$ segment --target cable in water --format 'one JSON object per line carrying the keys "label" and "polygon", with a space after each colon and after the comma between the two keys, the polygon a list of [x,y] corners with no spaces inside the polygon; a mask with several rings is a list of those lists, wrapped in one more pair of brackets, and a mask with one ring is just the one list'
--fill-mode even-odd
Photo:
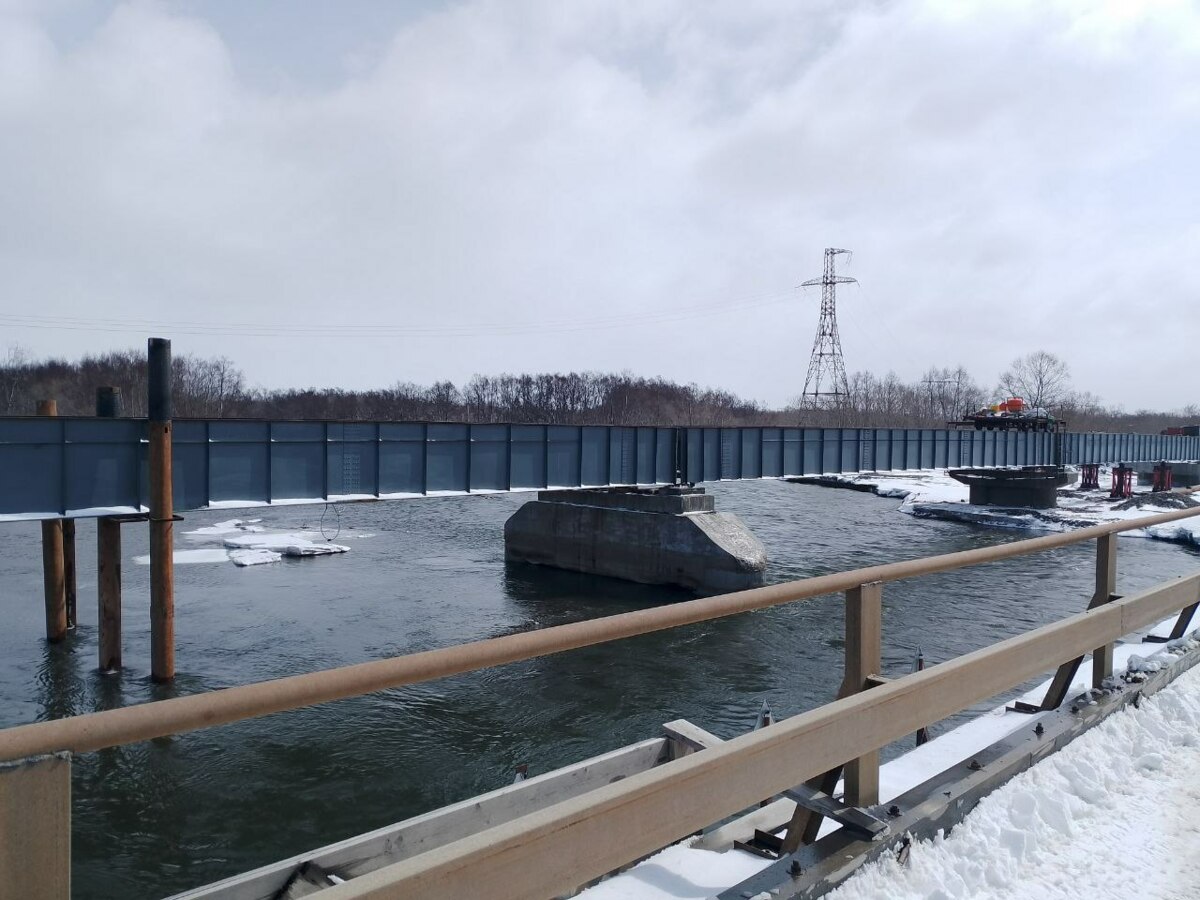
{"label": "cable in water", "polygon": [[[341,527],[340,512],[336,504],[331,504],[327,502],[320,518],[319,529],[321,535],[327,542],[331,542],[337,538],[340,534]],[[332,506],[336,519],[336,529],[331,537],[326,533],[325,522],[326,516]]]}

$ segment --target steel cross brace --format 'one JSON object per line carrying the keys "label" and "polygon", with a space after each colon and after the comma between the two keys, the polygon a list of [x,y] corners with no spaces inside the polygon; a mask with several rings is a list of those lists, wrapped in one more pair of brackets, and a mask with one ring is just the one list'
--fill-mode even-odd
{"label": "steel cross brace", "polygon": [[1195,613],[1200,603],[1188,605],[1181,610],[1169,636],[1148,635],[1142,638],[1144,643],[1164,643],[1182,638],[1186,634]]}
{"label": "steel cross brace", "polygon": [[[1012,711],[1033,714],[1039,713],[1059,708],[1064,701],[1077,672],[1085,657],[1079,656],[1060,665],[1041,703],[1036,705],[1016,700],[1008,709]],[[1110,603],[1122,599],[1120,595],[1110,594],[1103,603]],[[1093,609],[1102,604],[1092,602],[1088,608]]]}

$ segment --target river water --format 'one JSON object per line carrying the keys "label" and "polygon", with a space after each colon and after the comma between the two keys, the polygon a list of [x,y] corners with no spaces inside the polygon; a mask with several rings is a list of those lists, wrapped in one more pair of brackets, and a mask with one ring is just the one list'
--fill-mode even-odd
{"label": "river water", "polygon": [[[161,897],[365,831],[512,782],[514,767],[525,762],[534,774],[657,734],[662,723],[682,716],[725,738],[747,730],[765,698],[780,717],[832,700],[840,675],[842,612],[838,598],[820,599],[226,727],[80,756],[73,765],[73,879],[77,898]],[[228,563],[176,566],[177,681],[169,688],[149,683],[148,568],[132,561],[148,551],[145,525],[124,526],[124,673],[97,675],[94,526],[79,523],[79,627],[64,646],[43,643],[39,526],[25,523],[1,525],[0,590],[5,626],[0,633],[0,727],[395,655],[687,599],[683,592],[503,563],[502,525],[529,494],[443,498],[342,506],[339,541],[353,548],[348,554],[239,569]],[[1095,553],[1089,544],[886,586],[883,666],[888,676],[909,672],[919,646],[931,664],[1083,609],[1091,591]],[[711,485],[719,510],[738,513],[768,547],[770,582],[1006,542],[1024,533],[913,518],[895,511],[899,501],[861,493],[771,481]],[[1124,594],[1200,565],[1196,550],[1140,539],[1120,539],[1120,591]],[[287,507],[245,512],[273,529],[317,528],[321,507]],[[237,515],[227,511],[189,514],[180,532]]]}

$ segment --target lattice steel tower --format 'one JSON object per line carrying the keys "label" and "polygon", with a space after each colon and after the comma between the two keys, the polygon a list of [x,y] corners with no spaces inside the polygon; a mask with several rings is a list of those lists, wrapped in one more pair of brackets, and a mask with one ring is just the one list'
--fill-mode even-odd
{"label": "lattice steel tower", "polygon": [[820,317],[801,400],[814,405],[839,406],[848,399],[849,389],[836,318],[836,285],[840,283],[854,283],[857,279],[837,275],[835,271],[835,259],[838,254],[850,254],[848,250],[827,247],[824,252],[824,268],[822,277],[803,282],[802,286],[822,286],[822,296]]}

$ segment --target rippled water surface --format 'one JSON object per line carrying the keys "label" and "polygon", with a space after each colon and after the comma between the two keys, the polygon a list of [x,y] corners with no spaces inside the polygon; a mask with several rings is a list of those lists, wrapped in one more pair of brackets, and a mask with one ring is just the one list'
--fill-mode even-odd
{"label": "rippled water surface", "polygon": [[[820,599],[222,728],[81,756],[74,761],[74,895],[81,898],[158,897],[273,861],[508,783],[521,762],[536,773],[654,735],[664,721],[685,717],[726,738],[746,730],[764,699],[783,717],[832,699],[839,678],[843,612],[837,598]],[[503,563],[502,524],[531,495],[492,495],[344,506],[339,541],[353,548],[349,554],[242,569],[226,564],[176,566],[178,682],[164,689],[149,684],[148,573],[131,558],[147,552],[145,525],[124,526],[124,672],[117,677],[96,674],[94,526],[79,523],[79,628],[65,646],[44,645],[38,525],[1,525],[0,588],[5,627],[0,634],[0,726],[196,692],[678,601],[683,592]],[[885,591],[884,674],[907,673],[920,646],[931,664],[1082,609],[1092,589],[1094,550],[1085,545],[887,586]],[[720,510],[738,513],[763,541],[772,559],[767,579],[774,582],[1013,540],[1023,534],[913,518],[896,512],[897,501],[849,491],[765,481],[711,485]],[[1120,539],[1120,590],[1123,594],[1200,565],[1196,551],[1134,538]],[[271,528],[316,527],[321,508],[295,507],[253,511]],[[231,517],[227,512],[190,514],[180,531]]]}

